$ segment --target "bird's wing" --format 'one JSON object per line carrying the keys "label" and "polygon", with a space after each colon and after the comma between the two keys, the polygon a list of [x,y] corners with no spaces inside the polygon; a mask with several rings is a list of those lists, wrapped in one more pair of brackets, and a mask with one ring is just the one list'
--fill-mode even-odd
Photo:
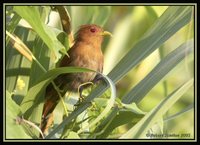
{"label": "bird's wing", "polygon": [[70,56],[65,55],[62,59],[59,65],[59,67],[65,67],[70,65],[72,61],[72,58],[70,57],[73,50],[73,48],[70,48],[68,52],[68,55]]}

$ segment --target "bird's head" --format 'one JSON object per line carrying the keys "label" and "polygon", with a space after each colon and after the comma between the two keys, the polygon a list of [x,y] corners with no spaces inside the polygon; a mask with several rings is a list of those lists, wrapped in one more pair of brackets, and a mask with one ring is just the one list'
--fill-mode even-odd
{"label": "bird's head", "polygon": [[102,28],[101,27],[94,24],[89,24],[91,25],[84,25],[80,26],[79,30],[77,31],[75,40],[78,41],[84,41],[90,43],[96,43],[101,44],[103,40],[103,36],[108,35],[112,36],[112,34],[110,32],[102,30],[104,29]]}

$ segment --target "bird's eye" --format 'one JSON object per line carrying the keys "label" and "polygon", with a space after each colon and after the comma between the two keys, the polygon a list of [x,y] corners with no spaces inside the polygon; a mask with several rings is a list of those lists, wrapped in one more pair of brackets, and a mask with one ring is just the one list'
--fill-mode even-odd
{"label": "bird's eye", "polygon": [[91,28],[90,30],[92,33],[96,32],[96,29],[95,28]]}

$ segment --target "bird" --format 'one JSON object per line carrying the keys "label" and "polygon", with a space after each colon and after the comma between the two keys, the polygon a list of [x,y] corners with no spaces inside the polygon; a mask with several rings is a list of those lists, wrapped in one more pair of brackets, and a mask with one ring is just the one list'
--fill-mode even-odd
{"label": "bird", "polygon": [[[77,92],[80,85],[84,83],[97,81],[100,77],[99,76],[96,72],[98,72],[102,73],[103,71],[104,57],[101,48],[102,43],[105,35],[109,35],[112,36],[111,32],[106,31],[101,27],[95,24],[87,24],[80,26],[77,32],[76,31],[74,42],[71,48],[69,49],[68,54],[69,56],[65,55],[62,59],[59,64],[59,67],[65,67],[69,66],[80,67],[91,69],[97,71],[95,72],[90,72],[74,73],[62,74],[56,77],[53,82],[54,82],[57,87],[61,90],[61,96],[64,96],[67,91]],[[41,122],[40,127],[41,130],[44,135],[47,135],[49,129],[53,122],[53,112],[60,99],[58,93],[55,89],[52,83],[50,83],[46,88],[44,105],[43,109]],[[82,90],[86,88],[87,84],[86,86],[80,88],[80,95],[81,97]]]}

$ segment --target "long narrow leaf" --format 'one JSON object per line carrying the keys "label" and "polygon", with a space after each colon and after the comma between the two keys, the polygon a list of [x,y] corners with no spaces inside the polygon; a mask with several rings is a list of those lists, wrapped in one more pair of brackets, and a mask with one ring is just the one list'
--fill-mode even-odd
{"label": "long narrow leaf", "polygon": [[[27,92],[28,88],[29,77],[28,76],[30,72],[30,69],[31,63],[24,57],[12,46],[9,43],[5,50],[6,52],[6,89],[10,92],[15,92],[13,98],[13,100],[15,100],[17,104],[20,104],[24,96]],[[28,40],[28,36],[29,32],[27,29],[23,29],[22,27],[16,27],[15,29],[15,33],[23,43],[24,44],[28,46],[30,46],[27,44],[30,44]],[[24,89],[18,89],[17,86],[17,81],[19,78],[24,81],[25,86],[22,88]]]}
{"label": "long narrow leaf", "polygon": [[135,102],[137,103],[141,101],[144,97],[159,81],[164,78],[164,76],[176,66],[180,61],[184,59],[186,55],[188,55],[193,51],[194,45],[194,40],[191,40],[186,42],[173,51],[160,62],[145,78],[139,83],[127,94],[123,97],[122,101],[125,103],[130,103]]}
{"label": "long narrow leaf", "polygon": [[193,108],[194,110],[194,104],[192,104],[183,109],[179,112],[170,116],[169,116],[163,120],[166,122],[176,118],[177,117],[178,117],[184,114],[184,113],[188,113],[187,112],[192,110]]}
{"label": "long narrow leaf", "polygon": [[182,27],[186,24],[191,20],[192,8],[193,7],[187,6],[189,7],[182,6],[180,7],[174,6],[168,8],[165,12],[155,23],[143,37],[127,54],[115,67],[109,74],[110,78],[115,82],[119,80],[121,78],[142,60],[150,54],[157,48],[160,46],[169,38]]}
{"label": "long narrow leaf", "polygon": [[[14,15],[6,24],[6,30],[10,32],[11,33],[13,33],[16,28],[16,27],[19,22],[21,18],[16,14],[14,14]],[[6,36],[6,46],[7,46],[10,39],[10,37]],[[9,15],[8,17],[10,17]]]}
{"label": "long narrow leaf", "polygon": [[120,137],[120,139],[135,138],[145,138],[145,136],[144,136],[148,129],[160,118],[169,110],[174,103],[176,103],[179,98],[193,85],[193,79],[190,79],[190,80],[177,89],[167,97],[153,109],[148,113],[146,114],[144,118],[143,118],[133,127],[126,133]]}
{"label": "long narrow leaf", "polygon": [[5,127],[6,131],[6,139],[14,139],[18,138],[23,139],[27,139],[32,138],[26,134],[25,131],[21,125],[16,123],[16,119],[21,113],[20,107],[12,100],[11,95],[6,89],[6,108],[7,106],[6,111],[6,129]]}
{"label": "long narrow leaf", "polygon": [[111,94],[110,99],[109,99],[105,108],[98,117],[87,126],[84,128],[78,131],[80,132],[77,133],[80,133],[84,131],[84,129],[88,128],[93,126],[97,123],[108,114],[114,105],[116,96],[116,88],[114,84],[110,78],[109,78],[105,75],[101,74],[106,82],[110,85],[111,90]]}
{"label": "long narrow leaf", "polygon": [[[22,104],[21,102],[21,107],[23,111],[23,113],[25,113],[24,117],[27,118],[29,118],[33,111],[43,102],[44,98],[45,97],[40,96],[41,94],[39,93],[43,92],[47,85],[56,77],[61,74],[66,73],[73,73],[82,72],[93,71],[91,70],[82,68],[74,67],[63,67],[61,68],[57,68],[49,71],[43,76],[41,78],[38,82],[37,84],[30,88],[27,94],[23,100]],[[38,113],[41,118],[41,116],[42,110],[40,109]],[[39,118],[34,121],[40,122]]]}
{"label": "long narrow leaf", "polygon": [[54,52],[55,61],[56,63],[59,57],[60,57],[59,50],[64,50],[65,48],[56,37],[57,37],[55,33],[46,25],[41,21],[39,11],[36,6],[14,6],[14,11],[16,11],[18,15],[19,15],[28,22],[41,38],[48,47],[48,48]]}

